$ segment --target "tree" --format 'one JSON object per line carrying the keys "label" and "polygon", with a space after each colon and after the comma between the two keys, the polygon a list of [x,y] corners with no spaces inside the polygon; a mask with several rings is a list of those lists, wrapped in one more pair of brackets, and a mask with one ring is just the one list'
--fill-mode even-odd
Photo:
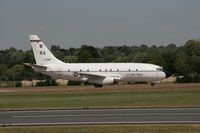
{"label": "tree", "polygon": [[8,68],[6,64],[0,64],[0,80],[7,80],[8,79],[8,75],[7,74]]}
{"label": "tree", "polygon": [[22,65],[16,64],[18,65],[13,66],[12,68],[8,70],[8,76],[9,76],[11,80],[22,80],[23,79],[22,75],[24,71],[23,72],[24,66]]}
{"label": "tree", "polygon": [[172,73],[176,73],[175,62],[176,64],[176,60],[177,56],[176,58],[176,53],[170,50],[168,51],[167,51],[162,54],[163,60],[163,65],[164,69],[165,69],[170,72]]}
{"label": "tree", "polygon": [[97,61],[100,57],[100,56],[96,49],[92,46],[82,45],[82,46],[78,54],[78,62],[97,62]]}
{"label": "tree", "polygon": [[77,62],[78,58],[77,56],[65,56],[64,61],[64,62],[73,63]]}
{"label": "tree", "polygon": [[60,46],[54,45],[51,46],[51,51],[60,51]]}
{"label": "tree", "polygon": [[193,73],[199,73],[200,75],[199,65],[200,67],[200,41],[198,40],[191,40],[187,41],[183,49],[186,55],[186,63],[190,64],[190,72]]}
{"label": "tree", "polygon": [[196,56],[200,56],[200,41],[198,40],[191,40],[187,41],[184,47],[184,51],[185,51],[187,55],[191,56],[196,55]]}
{"label": "tree", "polygon": [[181,48],[182,50],[178,56],[176,63],[177,67],[177,70],[180,71],[179,73],[183,74],[184,78],[183,79],[179,79],[178,82],[200,82],[200,72],[199,68],[200,64],[200,41],[198,40],[191,40],[187,41],[183,48]]}
{"label": "tree", "polygon": [[166,48],[166,49],[171,50],[175,50],[177,48],[175,44],[169,44]]}

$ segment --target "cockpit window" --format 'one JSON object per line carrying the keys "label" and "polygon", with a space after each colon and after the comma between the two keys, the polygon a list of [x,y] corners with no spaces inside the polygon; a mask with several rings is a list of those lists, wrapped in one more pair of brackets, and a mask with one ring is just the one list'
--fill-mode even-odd
{"label": "cockpit window", "polygon": [[158,68],[155,70],[162,71],[164,70],[162,68]]}

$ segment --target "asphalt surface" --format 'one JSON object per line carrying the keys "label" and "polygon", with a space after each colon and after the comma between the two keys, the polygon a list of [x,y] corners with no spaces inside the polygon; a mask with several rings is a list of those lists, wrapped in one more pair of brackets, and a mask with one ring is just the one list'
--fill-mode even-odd
{"label": "asphalt surface", "polygon": [[176,124],[195,123],[200,123],[200,108],[169,108],[164,109],[105,109],[83,110],[54,110],[32,111],[0,111],[0,126],[19,125],[48,125],[71,124],[132,124],[169,124]]}

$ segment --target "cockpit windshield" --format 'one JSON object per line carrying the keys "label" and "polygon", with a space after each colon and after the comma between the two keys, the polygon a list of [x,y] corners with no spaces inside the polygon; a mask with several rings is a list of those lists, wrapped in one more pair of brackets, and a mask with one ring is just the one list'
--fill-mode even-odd
{"label": "cockpit windshield", "polygon": [[159,67],[161,68],[157,68],[156,70],[161,71],[163,71],[163,68]]}

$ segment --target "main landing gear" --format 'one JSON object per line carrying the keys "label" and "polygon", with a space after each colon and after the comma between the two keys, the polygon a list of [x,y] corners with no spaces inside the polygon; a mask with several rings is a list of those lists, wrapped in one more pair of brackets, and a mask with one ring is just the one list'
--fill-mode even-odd
{"label": "main landing gear", "polygon": [[99,88],[103,87],[103,85],[97,84],[93,85],[97,88]]}
{"label": "main landing gear", "polygon": [[155,86],[155,83],[151,83],[151,86]]}

